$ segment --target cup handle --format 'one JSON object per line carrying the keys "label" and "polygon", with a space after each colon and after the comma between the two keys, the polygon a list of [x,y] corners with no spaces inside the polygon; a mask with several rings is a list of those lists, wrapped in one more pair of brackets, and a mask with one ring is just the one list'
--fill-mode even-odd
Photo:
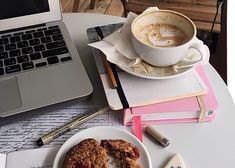
{"label": "cup handle", "polygon": [[147,9],[142,12],[144,13],[153,12],[154,11],[158,11],[160,9],[157,7],[148,7]]}
{"label": "cup handle", "polygon": [[[206,50],[205,49],[203,42],[197,38],[196,38],[194,43],[189,47],[192,48],[193,48],[200,52],[201,56],[201,59],[197,61],[199,62],[197,63],[204,61],[206,61],[207,57],[207,55],[208,55]],[[207,60],[208,62],[210,61],[208,60]]]}

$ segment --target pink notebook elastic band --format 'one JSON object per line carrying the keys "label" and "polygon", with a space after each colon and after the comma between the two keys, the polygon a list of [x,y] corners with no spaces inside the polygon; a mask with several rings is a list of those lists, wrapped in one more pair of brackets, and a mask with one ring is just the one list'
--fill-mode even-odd
{"label": "pink notebook elastic band", "polygon": [[133,119],[133,132],[136,137],[142,142],[142,129],[141,120],[141,116],[134,116]]}

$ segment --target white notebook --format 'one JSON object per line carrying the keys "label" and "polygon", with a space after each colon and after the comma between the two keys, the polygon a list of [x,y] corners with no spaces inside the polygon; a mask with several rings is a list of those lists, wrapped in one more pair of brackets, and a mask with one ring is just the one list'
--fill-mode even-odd
{"label": "white notebook", "polygon": [[[142,106],[157,103],[173,100],[190,97],[206,94],[208,90],[206,86],[195,71],[191,71],[179,77],[165,80],[149,80],[137,77],[124,72],[118,72],[119,79],[124,93],[127,101],[130,107]],[[110,107],[114,110],[124,109],[120,97],[117,90],[111,88],[106,74],[100,74],[104,88],[105,94]]]}

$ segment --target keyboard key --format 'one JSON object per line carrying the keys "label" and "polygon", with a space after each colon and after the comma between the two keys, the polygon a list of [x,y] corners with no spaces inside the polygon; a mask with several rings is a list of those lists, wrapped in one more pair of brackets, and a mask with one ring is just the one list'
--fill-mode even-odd
{"label": "keyboard key", "polygon": [[[51,26],[49,27],[43,27],[33,30],[34,29],[24,30],[24,31],[0,36],[0,76],[17,72],[24,70],[28,70],[36,68],[44,67],[46,66],[68,61],[73,59],[67,53],[69,52],[63,37],[59,28],[59,26]],[[64,56],[61,58],[59,57]]]}
{"label": "keyboard key", "polygon": [[35,53],[36,52],[37,52],[45,50],[45,46],[42,44],[40,45],[34,46]]}
{"label": "keyboard key", "polygon": [[57,48],[65,46],[65,42],[63,41],[57,41],[55,42],[54,42],[46,44],[47,49],[50,49]]}
{"label": "keyboard key", "polygon": [[10,37],[10,42],[12,43],[19,42],[21,40],[20,36],[12,36],[14,37]]}
{"label": "keyboard key", "polygon": [[16,33],[12,34],[15,36],[16,36],[24,34],[24,32],[18,32]]}
{"label": "keyboard key", "polygon": [[53,26],[48,27],[48,29],[52,29],[59,28],[59,26],[57,25]]}
{"label": "keyboard key", "polygon": [[35,30],[30,30],[28,31],[24,32],[26,33],[33,33],[37,31]]}
{"label": "keyboard key", "polygon": [[1,53],[0,54],[0,59],[3,59],[8,58],[8,53],[7,52],[3,52]]}
{"label": "keyboard key", "polygon": [[47,65],[47,63],[45,62],[42,62],[38,63],[34,66],[38,67],[42,67]]}
{"label": "keyboard key", "polygon": [[16,64],[16,59],[14,58],[8,58],[4,60],[4,65],[7,66]]}
{"label": "keyboard key", "polygon": [[33,38],[32,34],[24,34],[21,36],[22,40],[29,40]]}
{"label": "keyboard key", "polygon": [[18,48],[17,50],[13,50],[9,52],[10,57],[14,57],[22,55],[21,54],[21,52]]}
{"label": "keyboard key", "polygon": [[18,48],[24,48],[29,46],[27,41],[21,41],[23,42],[18,42],[17,44]]}
{"label": "keyboard key", "polygon": [[2,46],[0,46],[0,53],[4,51],[4,47]]}
{"label": "keyboard key", "polygon": [[34,38],[39,38],[44,36],[43,32],[37,32],[33,33]]}
{"label": "keyboard key", "polygon": [[53,29],[45,31],[45,35],[48,36],[52,35],[59,34],[61,33],[60,29]]}
{"label": "keyboard key", "polygon": [[5,68],[6,74],[14,73],[17,72],[21,71],[21,69],[20,65],[12,65],[14,66],[9,66]]}
{"label": "keyboard key", "polygon": [[23,54],[28,54],[33,53],[33,48],[31,47],[26,47],[28,48],[23,48],[22,51]]}
{"label": "keyboard key", "polygon": [[25,55],[17,57],[17,62],[19,63],[28,62],[29,60],[29,59],[28,55]]}
{"label": "keyboard key", "polygon": [[44,58],[53,56],[63,54],[68,53],[68,49],[65,47],[61,47],[63,48],[58,48],[46,51],[43,51],[42,54]]}
{"label": "keyboard key", "polygon": [[11,34],[6,34],[8,35],[4,35],[0,38],[5,38],[10,37],[13,35]]}
{"label": "keyboard key", "polygon": [[55,57],[51,57],[47,58],[48,64],[52,64],[59,63],[59,60],[57,56],[53,56]]}
{"label": "keyboard key", "polygon": [[30,46],[39,45],[40,44],[40,40],[38,39],[33,39],[29,41]]}
{"label": "keyboard key", "polygon": [[56,34],[58,35],[53,35],[52,38],[54,41],[63,40],[63,38],[62,34]]}
{"label": "keyboard key", "polygon": [[47,30],[47,27],[43,27],[45,28],[40,28],[36,30],[38,31],[43,31]]}
{"label": "keyboard key", "polygon": [[34,68],[34,66],[33,62],[24,62],[26,63],[22,63],[22,66],[23,70],[26,70]]}
{"label": "keyboard key", "polygon": [[9,42],[8,38],[4,38],[0,39],[0,45],[8,44]]}
{"label": "keyboard key", "polygon": [[9,44],[5,45],[5,50],[8,51],[16,49],[16,44],[14,43]]}
{"label": "keyboard key", "polygon": [[4,69],[2,68],[0,68],[0,76],[3,75],[4,75]]}
{"label": "keyboard key", "polygon": [[41,42],[43,43],[47,43],[52,42],[52,40],[50,36],[46,37],[41,38]]}
{"label": "keyboard key", "polygon": [[32,60],[36,60],[41,58],[41,54],[39,53],[32,53],[34,54],[30,54],[30,59]]}
{"label": "keyboard key", "polygon": [[59,60],[62,62],[68,61],[73,59],[70,57],[64,57]]}

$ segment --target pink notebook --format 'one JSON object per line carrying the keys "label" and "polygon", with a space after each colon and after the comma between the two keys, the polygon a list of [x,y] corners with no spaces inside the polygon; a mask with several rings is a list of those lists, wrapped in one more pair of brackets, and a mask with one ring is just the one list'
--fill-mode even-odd
{"label": "pink notebook", "polygon": [[[138,117],[143,125],[147,124],[151,125],[152,124],[175,123],[180,123],[197,122],[201,111],[198,100],[196,96],[193,97],[180,99],[171,101],[160,103],[153,104],[145,106],[133,107],[123,110],[124,114],[123,123],[125,125],[136,125],[132,122],[135,120],[135,117]],[[206,95],[202,95],[203,101],[206,108],[203,118],[202,122],[211,121],[215,118],[215,110],[217,109],[218,105],[216,98],[209,82],[204,71],[202,66],[198,66],[196,69],[197,72],[206,85],[208,89],[208,93]]]}

